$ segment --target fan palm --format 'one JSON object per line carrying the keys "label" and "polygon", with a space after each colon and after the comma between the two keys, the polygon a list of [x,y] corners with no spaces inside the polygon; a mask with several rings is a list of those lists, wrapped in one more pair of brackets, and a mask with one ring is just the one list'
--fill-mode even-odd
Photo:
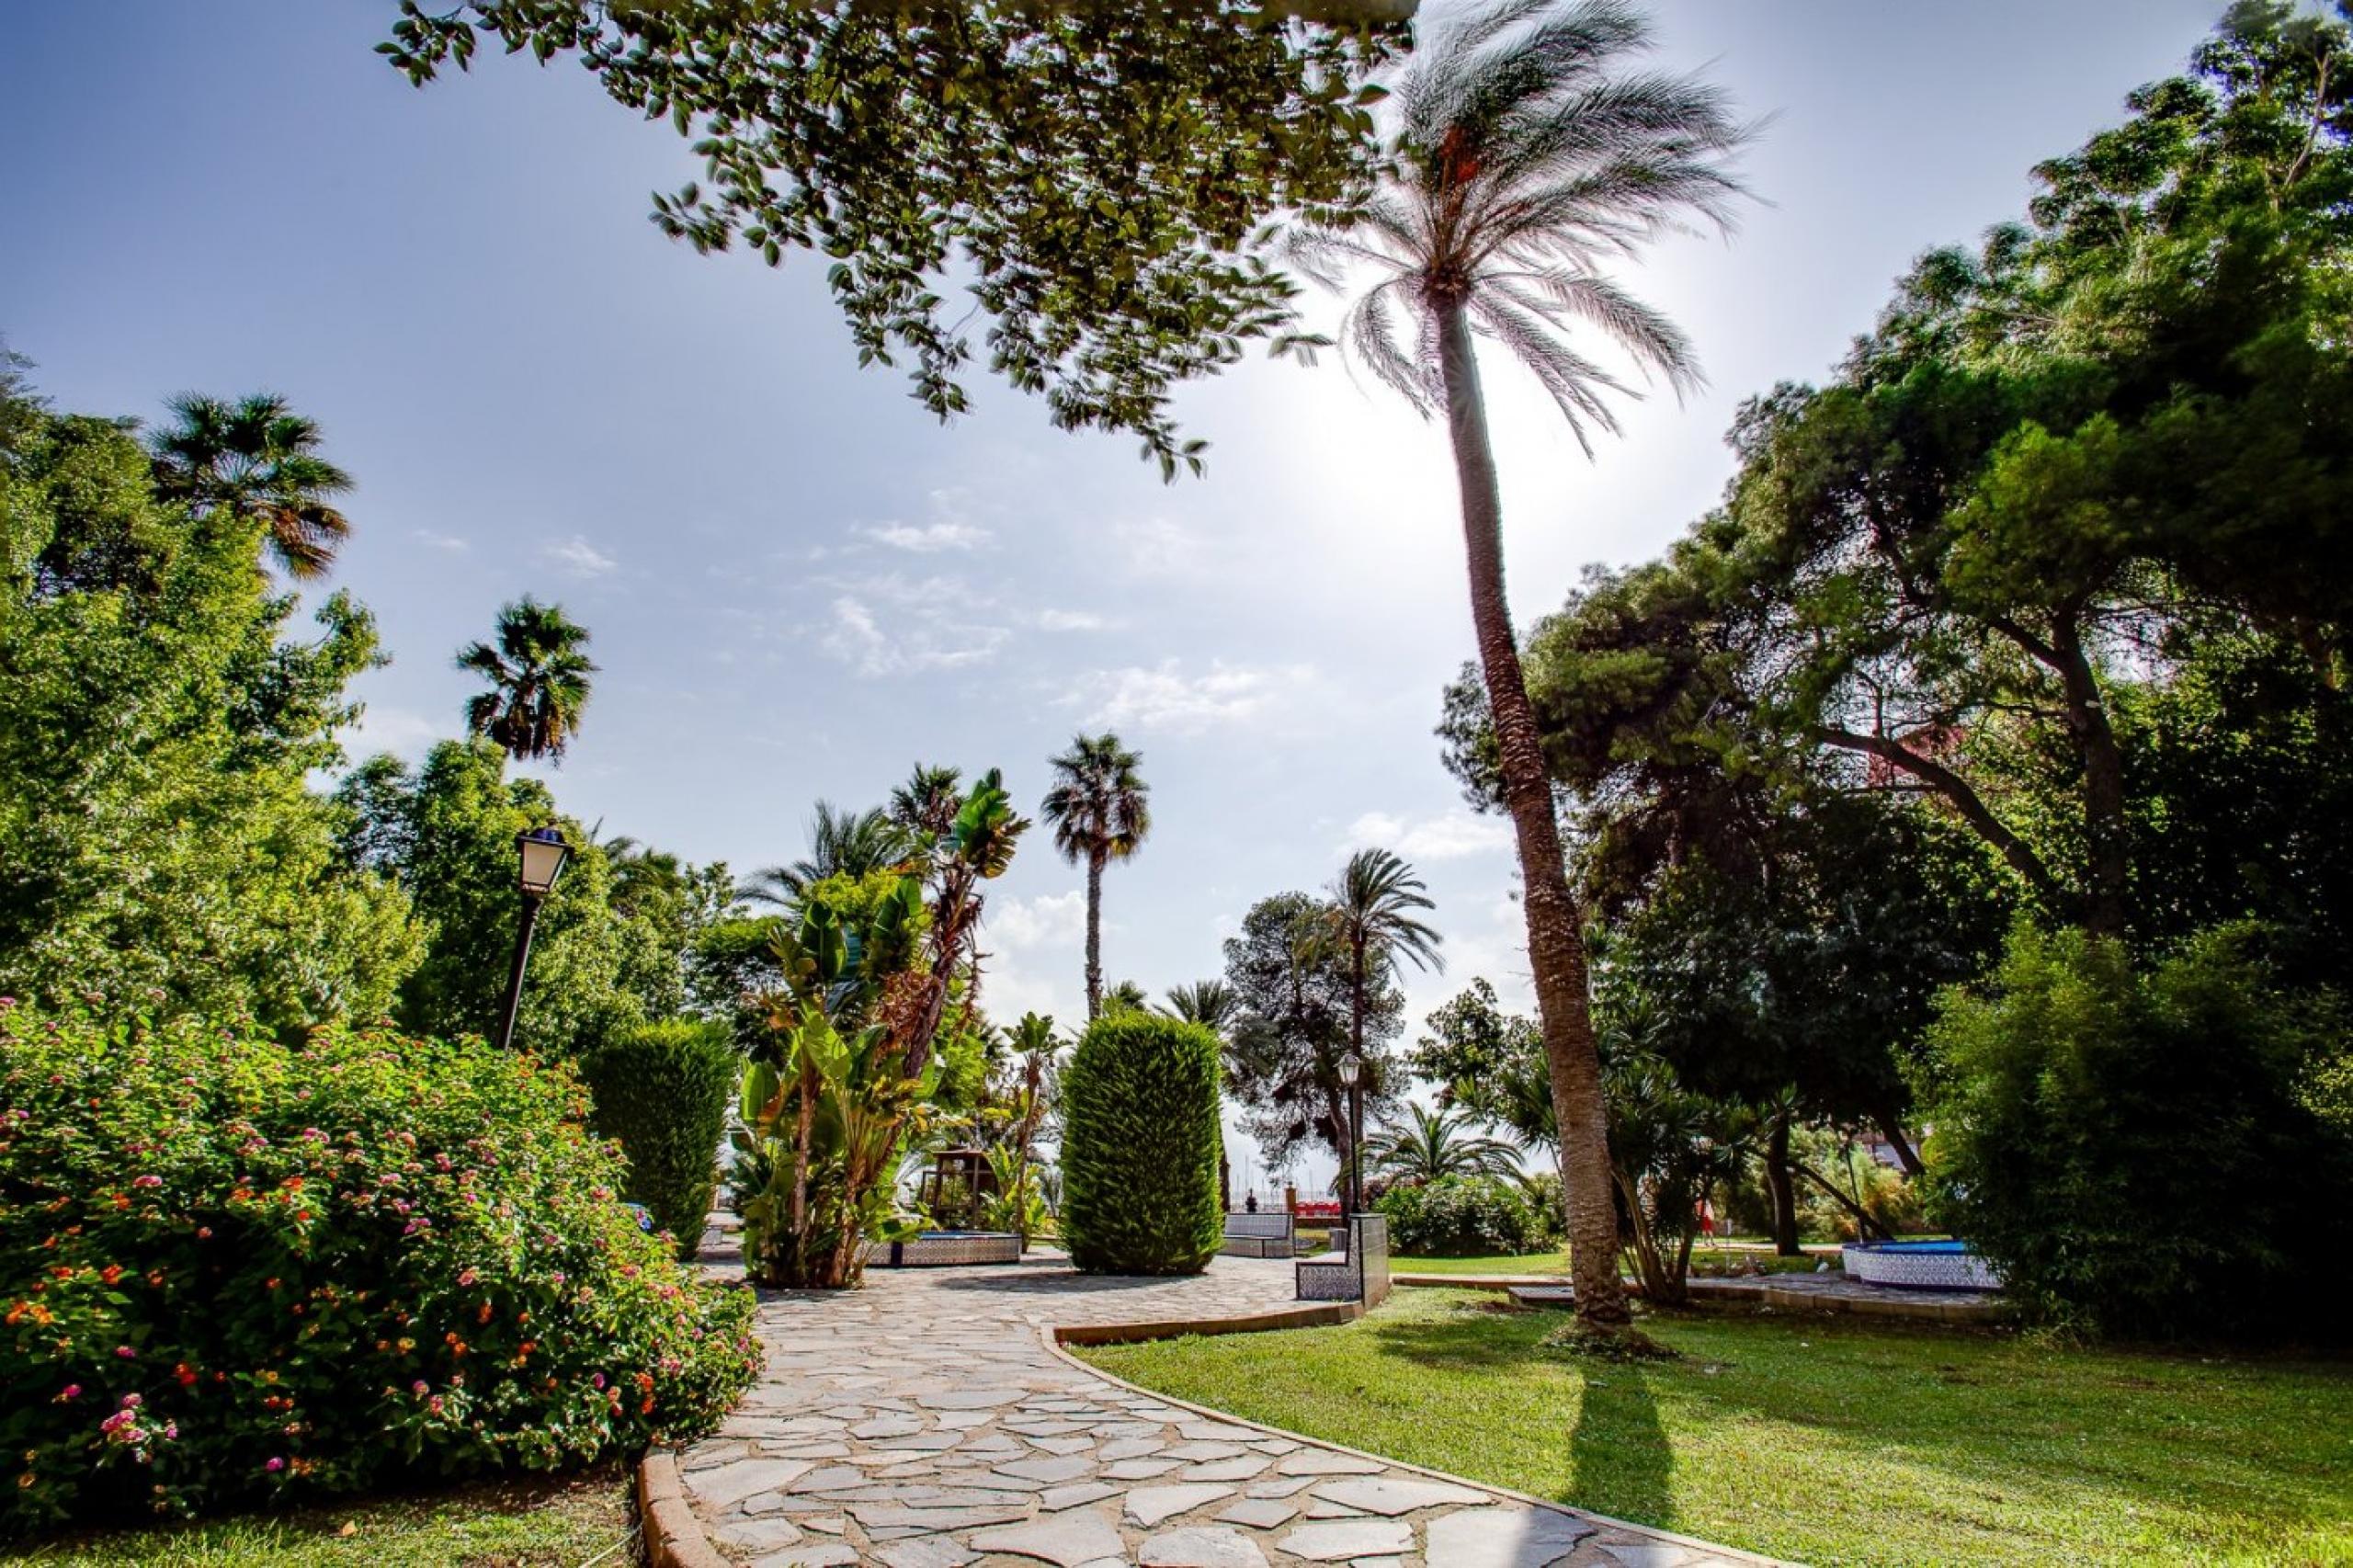
{"label": "fan palm", "polygon": [[1435,28],[1398,82],[1381,186],[1358,209],[1309,216],[1289,243],[1302,268],[1334,287],[1359,265],[1375,274],[1342,320],[1343,347],[1426,415],[1444,411],[1456,461],[1475,634],[1500,760],[1502,795],[1517,832],[1530,957],[1560,1122],[1578,1313],[1589,1326],[1614,1328],[1630,1321],[1615,1269],[1616,1233],[1600,1073],[1588,1009],[1586,961],[1550,787],[1505,596],[1499,489],[1473,340],[1483,335],[1534,375],[1588,452],[1594,432],[1619,429],[1608,397],[1630,388],[1574,344],[1583,327],[1682,393],[1699,380],[1689,343],[1671,322],[1622,290],[1602,268],[1665,230],[1697,217],[1724,228],[1740,188],[1728,160],[1748,136],[1719,90],[1698,81],[1634,71],[1628,62],[1652,42],[1644,19],[1613,0],[1500,0]]}
{"label": "fan palm", "polygon": [[1103,998],[1100,939],[1101,885],[1104,869],[1110,861],[1131,858],[1139,849],[1150,831],[1148,787],[1140,776],[1141,755],[1124,747],[1114,733],[1075,736],[1069,751],[1050,760],[1057,780],[1043,801],[1042,814],[1053,824],[1056,846],[1068,861],[1087,867],[1086,990],[1090,1021],[1100,1013]]}
{"label": "fan palm", "polygon": [[817,801],[808,826],[810,854],[791,863],[757,869],[737,888],[739,897],[780,907],[795,905],[813,884],[838,874],[857,878],[905,863],[914,849],[908,833],[881,808],[858,812]]}
{"label": "fan palm", "polygon": [[1466,1112],[1431,1109],[1409,1103],[1406,1120],[1382,1128],[1365,1141],[1365,1158],[1375,1171],[1393,1181],[1425,1183],[1453,1176],[1509,1177],[1520,1168],[1517,1151],[1507,1142],[1476,1132]]}
{"label": "fan palm", "polygon": [[914,766],[907,782],[892,790],[888,809],[890,820],[910,834],[934,840],[949,831],[962,802],[960,768],[949,767],[935,767],[919,764]]}
{"label": "fan palm", "polygon": [[456,667],[483,677],[491,688],[470,700],[466,712],[469,731],[491,739],[518,759],[561,758],[578,730],[597,666],[583,652],[591,636],[585,628],[570,619],[559,605],[543,605],[528,596],[501,608],[494,642],[475,642],[457,655]]}
{"label": "fan palm", "polygon": [[289,577],[306,581],[324,574],[349,531],[349,521],[330,501],[354,488],[350,475],[318,454],[323,434],[315,422],[295,414],[283,397],[262,393],[233,402],[188,393],[168,403],[174,423],[149,436],[158,494],[202,514],[217,509],[266,525],[267,548]]}

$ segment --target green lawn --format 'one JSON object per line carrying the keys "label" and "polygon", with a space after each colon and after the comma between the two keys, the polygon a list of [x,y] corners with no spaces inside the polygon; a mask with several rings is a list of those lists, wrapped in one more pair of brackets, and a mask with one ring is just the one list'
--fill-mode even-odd
{"label": "green lawn", "polygon": [[1876,1326],[1843,1319],[1697,1312],[1652,1315],[1645,1327],[1685,1358],[1639,1367],[1593,1363],[1545,1349],[1540,1342],[1564,1314],[1513,1309],[1486,1292],[1409,1289],[1361,1321],[1343,1327],[1091,1348],[1088,1360],[1146,1387],[1277,1426],[1625,1518],[1817,1564],[2353,1563],[2353,1365],[2057,1348],[2009,1333]]}
{"label": "green lawn", "polygon": [[626,1471],[617,1466],[560,1478],[535,1477],[400,1497],[382,1497],[281,1515],[240,1517],[192,1526],[76,1535],[0,1551],[0,1565],[40,1564],[44,1568],[113,1568],[126,1564],[169,1564],[173,1568],[631,1568],[640,1562]]}
{"label": "green lawn", "polygon": [[[1565,1275],[1569,1263],[1564,1250],[1537,1254],[1486,1256],[1448,1257],[1392,1256],[1391,1267],[1395,1272],[1456,1275]],[[1691,1267],[1694,1275],[1721,1274],[1734,1265],[1756,1264],[1771,1273],[1811,1272],[1824,1260],[1837,1267],[1836,1258],[1827,1254],[1812,1254],[1800,1257],[1779,1257],[1765,1248],[1695,1249]]]}

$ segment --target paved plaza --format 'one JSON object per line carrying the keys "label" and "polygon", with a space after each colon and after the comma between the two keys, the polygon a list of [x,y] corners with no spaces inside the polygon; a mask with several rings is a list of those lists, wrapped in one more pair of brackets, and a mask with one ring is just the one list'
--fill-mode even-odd
{"label": "paved plaza", "polygon": [[758,1316],[768,1369],[719,1433],[681,1456],[690,1506],[716,1547],[754,1568],[820,1568],[863,1562],[895,1568],[1290,1568],[1300,1562],[1375,1568],[1677,1568],[1759,1561],[1434,1479],[1425,1473],[1202,1415],[1124,1388],[1056,1356],[1040,1331],[1058,1326],[1243,1316],[1293,1305],[1292,1267],[1285,1261],[1218,1257],[1202,1277],[1154,1280],[1080,1276],[1050,1254],[1017,1266],[872,1271],[857,1292],[768,1294]]}

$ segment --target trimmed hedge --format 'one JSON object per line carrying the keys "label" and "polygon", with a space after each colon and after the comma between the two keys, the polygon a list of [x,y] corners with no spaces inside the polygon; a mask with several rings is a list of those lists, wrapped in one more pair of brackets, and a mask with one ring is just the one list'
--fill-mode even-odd
{"label": "trimmed hedge", "polygon": [[70,1519],[179,1514],[525,1468],[554,1470],[708,1432],[758,1369],[752,1295],[686,1271],[618,1200],[622,1163],[581,1123],[587,1100],[570,1071],[482,1045],[324,1030],[301,1049],[190,1019],[106,1028],[77,1018],[45,1018],[0,999],[0,1535]]}
{"label": "trimmed hedge", "polygon": [[1222,1142],[1218,1041],[1210,1030],[1196,1025],[1122,1008],[1097,1018],[1083,1035],[1061,1080],[1063,1118],[1061,1228],[1074,1266],[1086,1272],[1154,1275],[1198,1274],[1222,1244],[1222,1226],[1217,1176]]}
{"label": "trimmed hedge", "polygon": [[704,1229],[717,1185],[717,1151],[744,1068],[727,1024],[676,1018],[628,1028],[583,1055],[578,1067],[593,1096],[590,1122],[599,1135],[619,1140],[630,1165],[624,1194],[651,1211],[659,1226],[673,1235],[680,1257],[692,1258]]}

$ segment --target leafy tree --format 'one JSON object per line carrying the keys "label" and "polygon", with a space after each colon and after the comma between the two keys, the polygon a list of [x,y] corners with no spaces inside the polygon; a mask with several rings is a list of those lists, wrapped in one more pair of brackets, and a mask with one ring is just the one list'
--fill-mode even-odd
{"label": "leafy tree", "polygon": [[1366,1160],[1375,1174],[1397,1182],[1428,1183],[1451,1176],[1509,1177],[1519,1170],[1518,1155],[1508,1142],[1472,1131],[1470,1116],[1463,1111],[1442,1108],[1435,1112],[1419,1105],[1407,1104],[1405,1119],[1382,1127],[1366,1140]]}
{"label": "leafy tree", "polygon": [[[545,61],[574,57],[620,106],[691,135],[706,177],[654,202],[657,225],[707,253],[741,242],[774,267],[791,250],[822,252],[862,364],[912,358],[915,397],[944,419],[967,406],[960,375],[974,351],[963,318],[983,315],[989,367],[1021,390],[1044,395],[1056,426],[1131,431],[1171,476],[1180,462],[1199,468],[1200,442],[1180,441],[1165,408],[1172,385],[1237,359],[1249,340],[1288,332],[1294,287],[1251,249],[1253,228],[1272,213],[1345,199],[1360,185],[1371,153],[1362,78],[1393,37],[1308,25],[1288,9],[1236,0],[1208,6],[1041,7],[949,0],[877,6],[581,5],[575,0],[465,0],[444,10],[407,0],[382,53],[419,85],[449,63],[466,69],[482,37]],[[972,296],[971,310],[945,299],[951,277]]]}
{"label": "leafy tree", "polygon": [[1140,776],[1141,755],[1123,746],[1113,733],[1096,736],[1077,735],[1067,752],[1050,760],[1056,781],[1044,799],[1041,813],[1054,828],[1056,847],[1067,861],[1086,867],[1087,915],[1086,987],[1090,1020],[1101,1011],[1103,984],[1100,953],[1101,882],[1107,864],[1133,857],[1150,831],[1149,788]]}
{"label": "leafy tree", "polygon": [[724,886],[724,868],[699,876],[704,892],[675,906],[617,906],[613,869],[606,851],[577,823],[563,818],[544,783],[506,775],[506,753],[488,741],[473,740],[438,744],[415,774],[383,759],[357,769],[338,792],[350,815],[345,852],[357,862],[378,864],[395,877],[433,932],[423,961],[402,989],[395,1016],[420,1034],[487,1033],[498,1020],[519,913],[515,838],[523,830],[557,824],[574,847],[563,877],[542,905],[515,1037],[519,1049],[572,1055],[623,1027],[674,1016],[685,1007],[689,956],[706,916],[716,918],[710,890]]}
{"label": "leafy tree", "polygon": [[2346,1278],[2347,1198],[2353,1198],[2353,1143],[2299,1087],[2349,1060],[2341,997],[2279,990],[2253,927],[2217,929],[2153,964],[2136,965],[2125,947],[2073,931],[2046,936],[2021,926],[1989,985],[1948,996],[1919,1071],[1922,1098],[1936,1130],[1928,1146],[1933,1212],[1975,1243],[2004,1274],[2006,1291],[2041,1314],[2100,1332],[2129,1335],[2243,1335],[2321,1324]]}
{"label": "leafy tree", "polygon": [[891,821],[907,834],[934,837],[949,829],[962,799],[961,768],[916,764],[907,782],[892,790],[887,811]]}
{"label": "leafy tree", "polygon": [[1407,1061],[1413,1075],[1438,1085],[1441,1108],[1459,1108],[1476,1120],[1508,1130],[1525,1144],[1556,1148],[1558,1142],[1543,1038],[1535,1021],[1502,1011],[1491,983],[1475,977],[1466,990],[1427,1016],[1427,1029]]}
{"label": "leafy tree", "polygon": [[566,616],[560,606],[542,605],[529,596],[501,608],[494,643],[475,642],[459,653],[456,666],[488,682],[491,688],[470,700],[466,714],[468,731],[490,739],[518,759],[551,758],[559,762],[577,732],[597,667],[584,653],[589,632]]}
{"label": "leafy tree", "polygon": [[1332,908],[1313,895],[1290,892],[1261,900],[1247,912],[1239,933],[1224,942],[1225,981],[1234,1011],[1225,1034],[1225,1084],[1245,1112],[1243,1120],[1269,1167],[1288,1165],[1309,1142],[1320,1143],[1348,1169],[1351,1132],[1347,1098],[1339,1075],[1339,1062],[1356,1041],[1365,1064],[1362,1089],[1368,1117],[1378,1120],[1396,1106],[1396,1065],[1387,1045],[1401,1030],[1404,1001],[1389,971],[1370,971],[1360,1015],[1355,1007],[1354,977],[1347,951],[1332,941]]}
{"label": "leafy tree", "polygon": [[[739,895],[755,903],[788,908],[797,903],[813,883],[837,875],[857,879],[909,861],[915,854],[914,825],[897,821],[881,808],[855,812],[819,800],[808,826],[810,854],[792,864],[760,868],[738,890]],[[933,835],[947,830],[943,823],[928,829]]]}
{"label": "leafy tree", "polygon": [[1579,922],[1504,589],[1500,495],[1473,346],[1474,323],[1540,381],[1582,444],[1617,426],[1607,398],[1625,384],[1570,341],[1581,324],[1680,391],[1698,380],[1690,347],[1670,322],[1620,289],[1601,267],[1688,214],[1722,223],[1738,187],[1725,164],[1744,137],[1719,91],[1695,81],[1632,72],[1627,62],[1651,41],[1641,17],[1608,0],[1551,6],[1505,0],[1435,28],[1401,80],[1381,190],[1358,210],[1322,216],[1299,233],[1293,254],[1328,281],[1360,265],[1379,275],[1347,314],[1344,339],[1372,371],[1427,415],[1443,409],[1456,455],[1474,625],[1504,789],[1523,871],[1529,948],[1562,1127],[1578,1318],[1604,1329],[1629,1320],[1614,1266],[1605,1116]]}
{"label": "leafy tree", "polygon": [[380,874],[346,865],[337,851],[338,810],[306,786],[308,774],[340,760],[334,732],[358,716],[347,685],[379,660],[373,619],[342,593],[319,606],[316,642],[286,635],[293,600],[270,596],[258,564],[266,531],[261,517],[228,505],[191,506],[159,495],[153,464],[121,421],[53,414],[29,394],[14,365],[0,395],[0,991],[56,1005],[252,1017],[288,1034],[338,1018],[376,1019],[418,959],[421,938],[404,896]]}
{"label": "leafy tree", "polygon": [[199,517],[217,509],[263,523],[270,554],[291,579],[307,580],[324,575],[349,532],[349,521],[332,500],[354,488],[350,475],[319,454],[324,437],[316,423],[293,412],[283,397],[264,393],[232,402],[187,393],[169,401],[173,422],[149,436],[159,496],[182,503]]}

